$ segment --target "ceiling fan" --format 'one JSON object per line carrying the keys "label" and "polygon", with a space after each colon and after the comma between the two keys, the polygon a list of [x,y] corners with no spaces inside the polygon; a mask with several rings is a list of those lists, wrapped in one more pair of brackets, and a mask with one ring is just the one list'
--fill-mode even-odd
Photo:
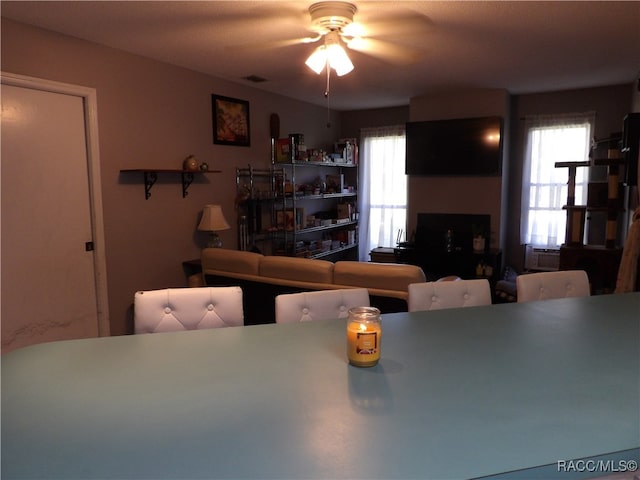
{"label": "ceiling fan", "polygon": [[319,75],[324,68],[333,68],[339,77],[352,71],[354,67],[350,59],[341,44],[348,43],[353,37],[348,34],[349,27],[353,25],[353,15],[357,10],[354,4],[346,2],[320,2],[310,5],[309,10],[311,17],[311,28],[318,33],[318,37],[310,39],[312,42],[324,37],[324,44],[318,47],[306,60],[306,65]]}
{"label": "ceiling fan", "polygon": [[[323,39],[324,43],[308,58],[306,64],[318,74],[322,71],[325,63],[329,62],[339,76],[349,73],[354,68],[348,56],[342,47],[343,44],[349,49],[380,57],[398,63],[411,63],[417,59],[418,55],[414,50],[394,45],[388,42],[373,38],[367,35],[367,28],[362,24],[354,22],[354,16],[358,10],[355,4],[341,1],[321,1],[311,5],[308,9],[311,19],[310,29],[316,36],[302,39],[301,43],[314,43]],[[405,18],[402,26],[404,30],[409,26],[407,19]],[[390,27],[392,22],[390,20],[386,27]],[[334,60],[333,65],[330,60]]]}
{"label": "ceiling fan", "polygon": [[[279,6],[270,12],[261,11],[260,20],[270,19],[269,25],[294,24],[303,30],[307,30],[311,34],[303,38],[292,38],[229,46],[233,49],[249,49],[253,52],[266,49],[272,50],[289,47],[294,45],[319,44],[304,63],[318,74],[326,70],[326,87],[324,93],[329,110],[330,78],[330,71],[334,69],[338,76],[345,75],[355,68],[346,51],[353,51],[367,55],[395,65],[406,65],[414,63],[420,59],[424,52],[416,43],[423,33],[432,27],[432,21],[418,10],[410,7],[411,2],[399,2],[407,6],[381,9],[378,2],[360,2],[359,7],[350,2],[329,0],[316,2],[310,5],[307,10],[310,22],[303,26],[302,12],[297,9],[297,3],[291,2],[273,3]],[[326,55],[329,50],[337,52],[339,58],[333,61]]]}
{"label": "ceiling fan", "polygon": [[295,45],[318,43],[322,45],[339,45],[345,47],[345,51],[355,51],[395,65],[406,65],[414,63],[422,57],[424,51],[413,42],[432,26],[432,22],[427,16],[413,9],[408,2],[409,7],[396,7],[382,10],[377,2],[361,2],[357,7],[356,3],[329,0],[312,3],[306,10],[307,22],[302,16],[303,12],[291,8],[294,2],[286,2],[286,9],[283,4],[273,3],[279,7],[260,13],[260,19],[272,25],[285,24],[306,24],[303,28],[311,33],[304,37],[281,39],[230,45],[229,49],[257,51],[267,49],[278,49]]}

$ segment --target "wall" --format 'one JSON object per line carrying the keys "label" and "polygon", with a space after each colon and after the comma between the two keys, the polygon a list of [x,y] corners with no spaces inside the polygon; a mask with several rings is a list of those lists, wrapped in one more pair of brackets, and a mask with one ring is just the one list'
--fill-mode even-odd
{"label": "wall", "polygon": [[[505,117],[505,154],[502,177],[476,178],[461,177],[432,179],[411,176],[409,183],[409,233],[415,228],[417,212],[458,213],[491,213],[494,241],[496,232],[500,231],[499,244],[503,251],[503,265],[511,265],[520,270],[524,262],[524,250],[519,241],[521,182],[524,144],[521,120],[525,115],[590,111],[596,111],[596,136],[602,138],[621,129],[623,116],[632,111],[640,111],[640,92],[635,81],[632,85],[621,85],[587,89],[510,96],[502,90],[471,90],[439,93],[413,98],[408,112],[405,107],[367,111],[341,112],[341,122],[344,136],[358,136],[360,128],[398,123],[410,120],[423,120],[453,118],[498,114]],[[637,198],[637,189],[629,193],[632,201]],[[601,169],[592,174],[602,177],[604,173]]]}
{"label": "wall", "polygon": [[[504,244],[504,212],[502,205],[507,203],[506,184],[502,178],[507,178],[509,163],[503,159],[503,176],[479,177],[434,177],[410,176],[408,185],[409,195],[408,222],[408,231],[413,233],[418,213],[442,213],[491,214],[491,247],[500,249]],[[426,95],[412,98],[410,102],[410,121],[420,121],[476,117],[497,115],[505,118],[504,153],[508,152],[509,127],[509,94],[503,89],[487,89],[475,90],[471,89]]]}
{"label": "wall", "polygon": [[[524,143],[523,118],[528,115],[596,111],[595,138],[607,138],[612,133],[622,131],[624,116],[630,111],[632,99],[629,84],[605,87],[514,96],[512,100],[512,117],[514,134],[512,138],[512,147],[510,153],[512,167],[508,178],[510,202],[506,205],[507,219],[507,242],[506,249],[509,253],[506,258],[506,263],[512,265],[519,270],[523,269],[524,259],[524,246],[520,244],[519,236],[521,200],[521,186]],[[598,181],[606,179],[606,167],[597,167],[591,171],[591,178]]]}
{"label": "wall", "polygon": [[375,109],[371,109],[355,111],[340,112],[341,134],[344,138],[360,138],[360,129],[366,127],[375,127],[397,125],[402,125],[409,121],[410,110],[408,105],[403,106]]}
{"label": "wall", "polygon": [[[332,112],[331,129],[326,129],[326,109],[207,76],[202,74],[65,36],[2,19],[1,55],[3,71],[91,87],[97,90],[110,310],[112,334],[123,334],[130,330],[130,306],[135,290],[185,285],[181,261],[197,257],[207,237],[195,230],[202,206],[208,203],[220,203],[234,229],[220,233],[225,246],[236,248],[235,209],[235,168],[250,164],[267,166],[269,159],[269,115],[278,112],[281,120],[281,137],[292,131],[304,132],[308,145],[329,148],[336,138],[358,136],[360,127],[394,124],[406,121],[498,114],[512,117],[514,143],[509,150],[505,173],[508,183],[498,178],[478,179],[455,178],[445,182],[410,178],[410,221],[414,222],[417,211],[509,214],[496,227],[506,231],[508,240],[503,246],[507,254],[503,263],[522,265],[522,256],[518,240],[522,149],[517,120],[526,114],[592,110],[598,111],[597,135],[619,131],[622,117],[630,111],[640,111],[640,96],[635,85],[518,96],[512,98],[513,108],[507,108],[509,98],[503,90],[463,91],[412,98],[410,106],[357,112]],[[249,100],[251,107],[251,148],[212,145],[210,97],[214,93]],[[177,169],[189,153],[223,173],[198,177],[183,200],[178,178],[161,178],[152,190],[152,198],[144,200],[142,179],[120,174],[121,169],[147,167]]]}
{"label": "wall", "polygon": [[[135,290],[186,285],[181,261],[199,257],[200,250],[206,243],[206,234],[196,230],[202,207],[210,203],[220,203],[233,229],[220,233],[224,244],[236,249],[238,232],[235,226],[235,168],[249,165],[268,166],[270,159],[269,118],[271,113],[279,113],[281,137],[293,131],[304,133],[307,145],[328,148],[339,138],[340,124],[338,113],[331,112],[331,129],[326,128],[326,109],[207,76],[196,72],[8,20],[2,18],[1,45],[2,71],[95,88],[97,93],[109,304],[112,335],[131,332],[131,304]],[[211,97],[212,93],[249,100],[251,112],[251,147],[212,145]],[[183,200],[179,175],[161,176],[151,190],[151,198],[145,201],[142,176],[120,173],[121,169],[147,168],[170,169],[181,168],[183,159],[190,153],[223,173],[198,176]],[[37,270],[36,266],[24,265],[25,269]]]}

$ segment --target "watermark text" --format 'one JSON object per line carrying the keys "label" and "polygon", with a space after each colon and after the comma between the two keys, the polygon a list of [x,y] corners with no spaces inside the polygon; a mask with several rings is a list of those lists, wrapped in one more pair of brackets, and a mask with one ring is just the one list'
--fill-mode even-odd
{"label": "watermark text", "polygon": [[565,473],[568,472],[585,472],[594,473],[592,472],[605,473],[632,472],[637,471],[639,463],[635,460],[584,460],[557,460],[557,471]]}

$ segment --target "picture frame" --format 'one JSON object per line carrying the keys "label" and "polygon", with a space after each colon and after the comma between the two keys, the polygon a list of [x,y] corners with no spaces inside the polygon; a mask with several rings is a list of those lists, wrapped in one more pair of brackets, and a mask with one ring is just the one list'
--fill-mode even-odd
{"label": "picture frame", "polygon": [[213,139],[214,144],[238,146],[250,146],[250,109],[249,102],[244,100],[213,94],[212,95]]}

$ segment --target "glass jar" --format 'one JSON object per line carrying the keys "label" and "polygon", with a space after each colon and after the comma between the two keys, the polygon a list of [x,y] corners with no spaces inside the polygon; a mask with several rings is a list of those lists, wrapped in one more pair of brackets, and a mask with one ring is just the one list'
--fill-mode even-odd
{"label": "glass jar", "polygon": [[380,310],[374,307],[356,307],[349,310],[349,315],[347,325],[347,355],[350,364],[359,367],[371,367],[376,365],[380,358],[382,328],[381,323]]}

